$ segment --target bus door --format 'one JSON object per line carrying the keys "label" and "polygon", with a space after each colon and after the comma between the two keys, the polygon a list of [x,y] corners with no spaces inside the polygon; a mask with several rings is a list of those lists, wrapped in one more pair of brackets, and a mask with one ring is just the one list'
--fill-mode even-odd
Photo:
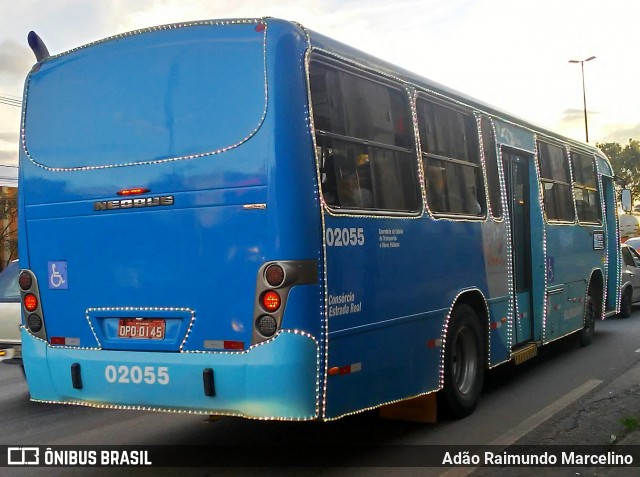
{"label": "bus door", "polygon": [[[619,260],[620,248],[617,240],[616,199],[615,183],[613,177],[602,176],[603,191],[605,208],[604,215],[606,227],[605,238],[605,242],[607,249],[608,264],[607,277],[607,299],[605,308],[606,312],[615,312],[619,295],[619,283],[618,279],[620,271],[619,269],[621,261]],[[622,224],[620,224],[620,229],[622,233]]]}
{"label": "bus door", "polygon": [[533,335],[533,321],[531,291],[532,285],[531,256],[531,241],[529,167],[530,163],[533,159],[530,155],[522,152],[503,149],[502,154],[506,185],[509,216],[511,225],[512,247],[512,264],[516,303],[515,336],[514,345],[531,340]]}

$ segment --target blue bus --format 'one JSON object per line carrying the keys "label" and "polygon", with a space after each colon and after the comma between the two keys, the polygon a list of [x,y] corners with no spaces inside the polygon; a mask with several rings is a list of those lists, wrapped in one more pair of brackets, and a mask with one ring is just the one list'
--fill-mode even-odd
{"label": "blue bus", "polygon": [[618,308],[619,262],[615,189],[611,164],[596,148],[560,136],[290,22],[269,18],[181,23],[126,33],[51,56],[41,42],[34,42],[37,61],[25,82],[19,176],[19,237],[23,315],[22,342],[27,381],[33,401],[123,409],[141,409],[287,420],[330,420],[437,392],[438,402],[459,418],[474,411],[487,369],[535,356],[539,347],[576,333],[584,346],[592,340],[595,323]]}

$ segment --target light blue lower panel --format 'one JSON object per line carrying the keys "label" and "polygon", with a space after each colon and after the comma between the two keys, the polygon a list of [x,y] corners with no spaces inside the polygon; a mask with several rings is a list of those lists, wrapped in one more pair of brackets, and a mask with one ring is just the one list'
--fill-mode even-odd
{"label": "light blue lower panel", "polygon": [[[143,352],[68,349],[55,347],[35,338],[23,329],[22,334],[25,369],[32,399],[46,401],[101,406],[143,407],[164,410],[182,410],[260,418],[289,419],[313,419],[318,417],[318,345],[312,337],[285,331],[266,344],[255,347],[246,352],[228,353],[189,353]],[[202,371],[210,367],[214,372],[215,396],[205,396]],[[73,388],[71,368],[77,362],[81,368],[82,389]]]}

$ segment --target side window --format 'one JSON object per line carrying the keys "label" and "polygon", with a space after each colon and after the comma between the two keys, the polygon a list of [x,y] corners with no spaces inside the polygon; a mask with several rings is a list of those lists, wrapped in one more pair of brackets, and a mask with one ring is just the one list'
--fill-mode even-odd
{"label": "side window", "polygon": [[419,210],[420,198],[417,176],[415,144],[408,97],[403,90],[374,77],[318,61],[310,63],[310,86],[318,156],[320,163],[322,192],[326,204],[335,209],[363,209],[402,212],[415,212]]}
{"label": "side window", "polygon": [[635,267],[636,265],[633,257],[630,250],[626,247],[622,247],[621,251],[622,251],[623,260],[625,264],[626,265]]}
{"label": "side window", "polygon": [[481,130],[484,156],[486,168],[491,213],[494,218],[501,218],[503,213],[501,201],[497,154],[496,149],[496,142],[491,120],[483,116],[481,119]]}
{"label": "side window", "polygon": [[550,221],[575,222],[575,213],[571,191],[571,183],[567,158],[564,148],[559,146],[539,141],[538,144],[538,153],[540,168],[542,186],[544,191],[544,205],[546,217]]}
{"label": "side window", "polygon": [[601,206],[599,196],[597,181],[597,175],[593,156],[572,152],[571,156],[574,176],[574,189],[578,219],[582,222],[601,223]]}
{"label": "side window", "polygon": [[473,114],[461,111],[434,101],[419,97],[417,103],[418,122],[427,190],[427,201],[432,212],[437,214],[485,216],[485,207],[484,183],[480,164],[477,124]]}

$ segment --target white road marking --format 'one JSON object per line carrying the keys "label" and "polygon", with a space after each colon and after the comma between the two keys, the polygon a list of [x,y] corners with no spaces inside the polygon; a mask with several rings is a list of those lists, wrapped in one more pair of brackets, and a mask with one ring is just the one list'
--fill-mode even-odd
{"label": "white road marking", "polygon": [[[602,380],[593,379],[586,382],[572,391],[566,394],[543,409],[517,425],[488,444],[492,446],[506,447],[514,443],[544,422],[549,419],[569,405],[601,384]],[[468,475],[475,470],[475,467],[461,467],[451,469],[442,474],[441,477],[463,477]]]}

